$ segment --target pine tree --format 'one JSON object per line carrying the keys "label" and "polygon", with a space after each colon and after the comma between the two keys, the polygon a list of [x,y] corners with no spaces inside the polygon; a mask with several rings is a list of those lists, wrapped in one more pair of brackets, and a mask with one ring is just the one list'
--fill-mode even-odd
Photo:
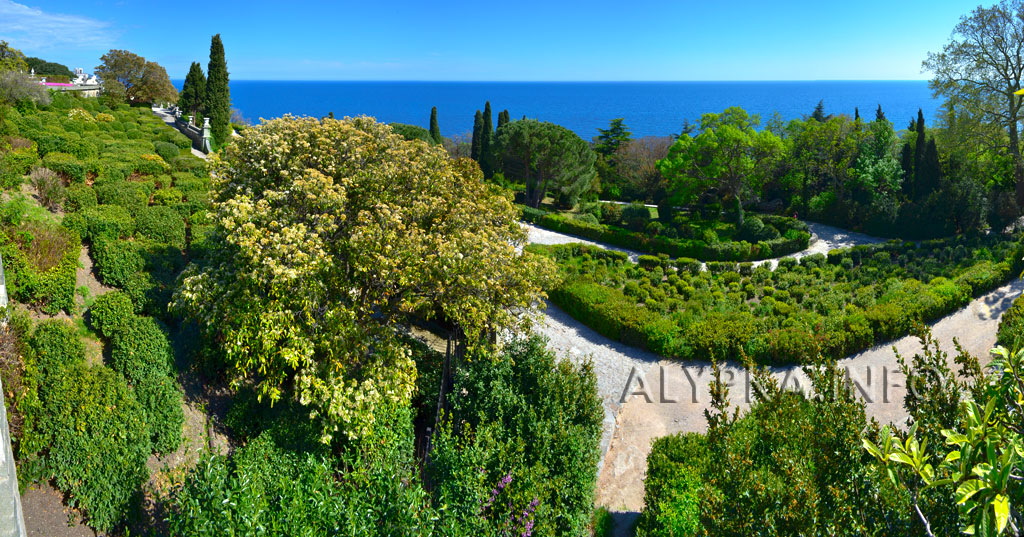
{"label": "pine tree", "polygon": [[824,122],[828,119],[824,111],[824,107],[823,100],[820,100],[818,104],[815,106],[814,110],[811,115],[811,118],[819,122]]}
{"label": "pine tree", "polygon": [[191,115],[195,118],[199,118],[203,111],[203,104],[205,99],[206,87],[206,78],[202,70],[201,65],[197,62],[192,62],[181,91],[179,95],[178,104],[179,109],[183,110],[186,115]]}
{"label": "pine tree", "polygon": [[429,129],[430,135],[435,144],[442,145],[442,137],[439,128],[437,116],[437,107],[432,107],[429,125]]}
{"label": "pine tree", "polygon": [[630,140],[631,132],[624,123],[624,118],[617,118],[610,121],[609,129],[598,129],[599,134],[596,138],[594,147],[595,151],[604,156],[609,157],[623,144]]}
{"label": "pine tree", "polygon": [[884,113],[880,104],[879,103],[876,112],[876,121],[881,121],[886,120],[885,114]]}
{"label": "pine tree", "polygon": [[215,146],[219,147],[227,141],[231,133],[230,120],[230,102],[229,79],[224,50],[220,35],[216,33],[211,40],[210,57],[207,72],[205,107],[205,112],[210,119],[212,134]]}
{"label": "pine tree", "polygon": [[490,178],[493,174],[493,164],[494,160],[493,149],[493,144],[494,132],[492,120],[492,112],[490,104],[488,100],[485,104],[485,109],[483,115],[483,122],[480,153],[480,158],[481,169],[485,178]]}
{"label": "pine tree", "polygon": [[479,163],[480,159],[483,125],[483,119],[481,111],[477,109],[474,120],[474,127],[471,142],[471,158]]}

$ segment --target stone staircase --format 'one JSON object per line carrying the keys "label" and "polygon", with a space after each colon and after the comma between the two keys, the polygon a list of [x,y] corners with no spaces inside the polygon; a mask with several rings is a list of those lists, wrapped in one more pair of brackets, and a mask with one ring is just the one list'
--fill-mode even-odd
{"label": "stone staircase", "polygon": [[[12,451],[6,408],[4,403],[2,383],[0,385],[0,537],[25,537],[26,532],[19,491],[15,463]],[[0,310],[5,310],[8,304],[2,257],[0,257]],[[0,311],[0,323],[7,323],[6,311]]]}

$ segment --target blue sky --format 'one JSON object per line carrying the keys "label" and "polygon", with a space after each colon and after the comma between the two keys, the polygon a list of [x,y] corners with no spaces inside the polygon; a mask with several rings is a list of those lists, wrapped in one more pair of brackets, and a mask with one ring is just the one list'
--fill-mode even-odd
{"label": "blue sky", "polygon": [[221,33],[232,79],[317,80],[589,80],[904,80],[929,78],[919,68],[928,51],[939,50],[959,18],[978,3],[945,1],[772,2],[740,0],[729,2],[683,0],[651,2],[645,0],[573,2],[553,0],[509,2],[431,2],[400,0],[316,2],[214,1],[194,3],[202,15],[182,17],[186,4],[175,2],[0,0],[0,37],[28,54],[90,71],[108,48],[128,49],[166,66],[171,78],[183,78],[191,61],[207,62],[210,35]]}

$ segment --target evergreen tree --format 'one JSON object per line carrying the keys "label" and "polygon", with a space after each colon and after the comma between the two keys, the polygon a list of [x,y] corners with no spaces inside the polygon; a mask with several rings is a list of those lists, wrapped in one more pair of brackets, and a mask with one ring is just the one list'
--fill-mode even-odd
{"label": "evergreen tree", "polygon": [[858,107],[855,107],[855,113],[854,120],[856,121],[860,119]]}
{"label": "evergreen tree", "polygon": [[886,120],[885,114],[884,113],[880,104],[879,103],[876,112],[876,120],[879,121]]}
{"label": "evergreen tree", "polygon": [[508,110],[504,110],[499,113],[496,131],[500,131],[502,127],[510,122],[509,118],[509,114]]}
{"label": "evergreen tree", "polygon": [[905,194],[912,199],[915,197],[914,170],[914,151],[911,141],[906,141],[903,145],[901,151],[901,167],[903,171],[903,176],[905,179],[903,184]]}
{"label": "evergreen tree", "polygon": [[815,106],[814,110],[811,115],[811,118],[819,122],[825,122],[828,118],[825,114],[823,100],[820,100],[818,104]]}
{"label": "evergreen tree", "polygon": [[609,129],[598,129],[599,134],[596,138],[594,148],[596,152],[607,158],[615,153],[619,146],[629,141],[632,133],[624,123],[624,118],[617,118],[610,121]]}
{"label": "evergreen tree", "polygon": [[492,120],[492,112],[490,104],[488,100],[485,104],[485,109],[483,115],[482,133],[480,151],[480,161],[481,169],[485,178],[490,178],[493,174],[493,167],[494,157],[493,152],[494,132]]}
{"label": "evergreen tree", "polygon": [[915,197],[919,198],[927,194],[924,159],[926,147],[925,130],[923,113],[920,108],[915,125],[916,135],[916,140],[914,148],[914,177],[913,175]]}
{"label": "evergreen tree", "polygon": [[191,66],[179,95],[178,104],[179,109],[183,110],[186,115],[191,115],[198,119],[203,112],[203,107],[206,91],[206,78],[202,70],[201,65],[197,62],[192,62]]}
{"label": "evergreen tree", "polygon": [[481,111],[477,110],[475,115],[473,132],[471,142],[471,151],[470,155],[473,160],[480,161],[483,125],[483,119]]}
{"label": "evergreen tree", "polygon": [[432,107],[429,126],[430,135],[435,144],[441,145],[442,141],[442,137],[439,128],[437,116],[437,107]]}
{"label": "evergreen tree", "polygon": [[922,159],[919,166],[920,178],[920,182],[917,188],[917,195],[922,198],[938,190],[939,190],[942,177],[942,171],[936,144],[934,137],[928,139],[922,154]]}
{"label": "evergreen tree", "polygon": [[227,141],[231,133],[230,120],[230,102],[229,79],[224,50],[220,35],[216,34],[211,38],[210,57],[207,72],[205,107],[205,112],[210,119],[212,135],[215,145],[219,147]]}

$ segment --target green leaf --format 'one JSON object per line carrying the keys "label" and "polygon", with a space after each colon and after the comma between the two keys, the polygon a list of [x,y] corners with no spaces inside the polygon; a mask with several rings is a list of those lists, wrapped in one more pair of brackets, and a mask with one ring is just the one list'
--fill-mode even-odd
{"label": "green leaf", "polygon": [[910,456],[905,453],[901,452],[894,452],[889,454],[889,459],[895,462],[899,462],[907,465],[913,467],[915,466],[913,460]]}
{"label": "green leaf", "polygon": [[951,463],[957,461],[961,459],[961,454],[958,450],[956,451],[952,451],[948,453],[944,460],[945,463]]}
{"label": "green leaf", "polygon": [[968,500],[979,491],[985,488],[985,484],[979,480],[968,480],[960,485],[957,489],[955,496],[957,504],[962,504]]}
{"label": "green leaf", "polygon": [[997,494],[991,503],[993,508],[996,519],[996,530],[997,534],[1001,534],[1007,525],[1009,514],[1009,501],[1007,497],[1001,494]]}

